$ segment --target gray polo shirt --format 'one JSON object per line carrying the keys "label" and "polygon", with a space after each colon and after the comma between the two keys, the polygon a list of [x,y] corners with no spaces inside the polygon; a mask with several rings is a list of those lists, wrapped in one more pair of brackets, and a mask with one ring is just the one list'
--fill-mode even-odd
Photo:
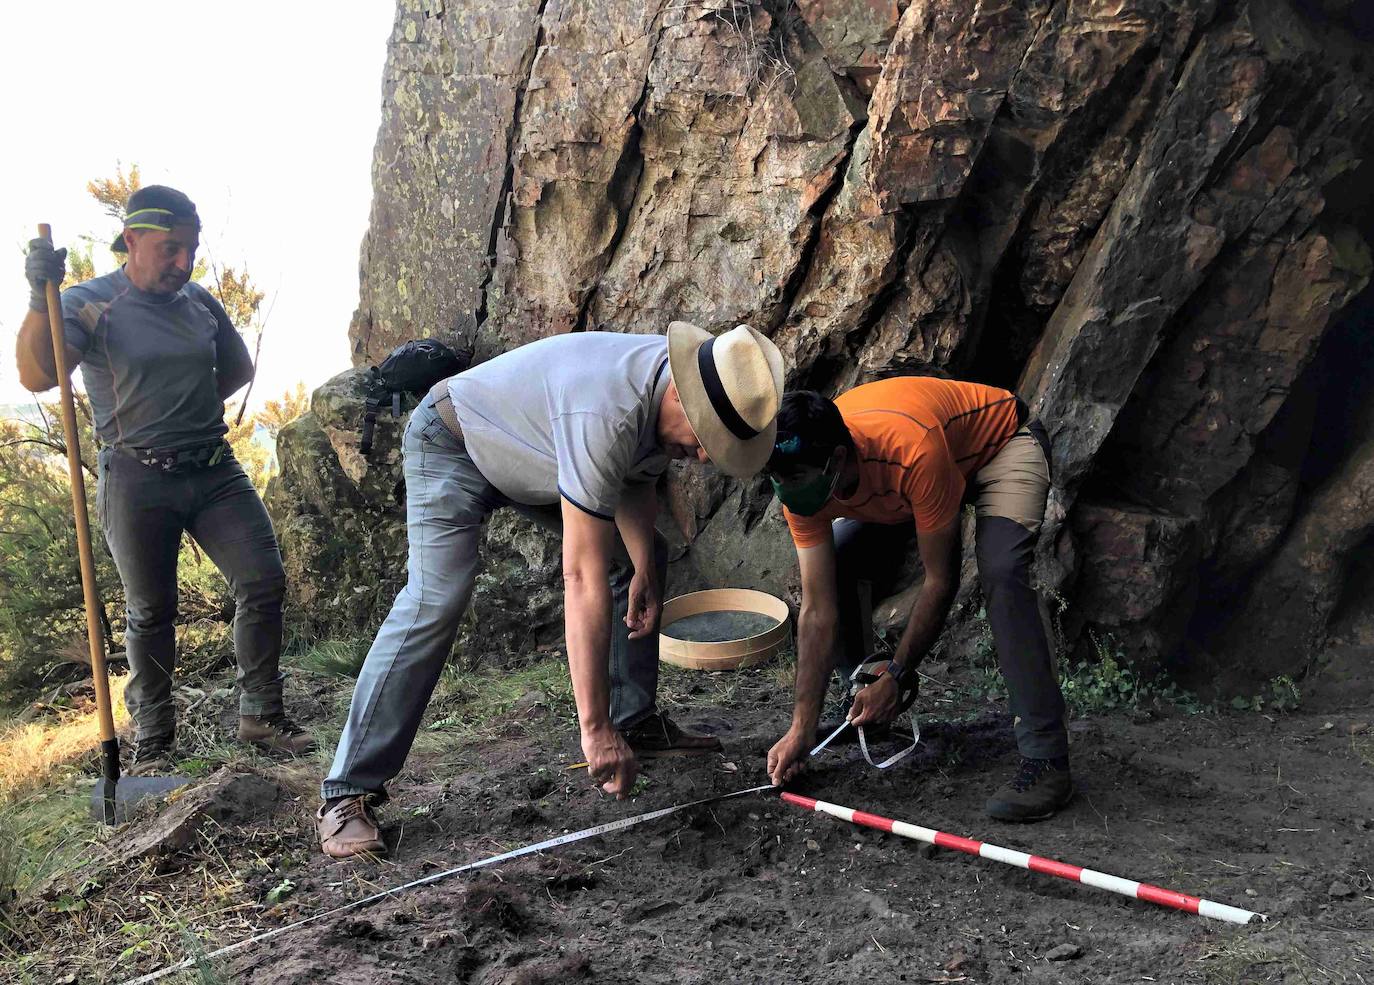
{"label": "gray polo shirt", "polygon": [[488,481],[513,501],[531,505],[556,503],[561,496],[590,514],[612,520],[624,486],[652,480],[662,474],[669,462],[657,439],[658,406],[669,382],[666,336],[589,332],[548,337],[509,351],[449,379],[449,390],[469,454]]}
{"label": "gray polo shirt", "polygon": [[192,282],[171,296],[142,291],[133,285],[122,269],[69,288],[61,294],[66,343],[82,352],[81,373],[92,408],[97,435],[105,444],[130,448],[172,449],[207,443],[227,434],[223,402],[217,390],[218,372],[240,379],[251,374],[251,360],[244,343],[221,306],[206,289]]}

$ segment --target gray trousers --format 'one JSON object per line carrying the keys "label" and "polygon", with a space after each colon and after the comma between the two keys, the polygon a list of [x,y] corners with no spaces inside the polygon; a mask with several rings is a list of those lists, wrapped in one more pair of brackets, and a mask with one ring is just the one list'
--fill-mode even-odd
{"label": "gray trousers", "polygon": [[188,531],[227,580],[236,600],[233,632],[242,715],[270,715],[282,711],[282,676],[279,668],[285,576],[274,530],[261,500],[242,468],[232,457],[213,466],[170,473],[151,468],[108,446],[99,451],[97,509],[104,535],[124,587],[127,606],[126,647],[130,670],[124,697],[140,740],[174,731],[175,620],[178,613],[177,563],[182,534]]}
{"label": "gray trousers", "polygon": [[[561,531],[561,513],[558,504],[540,507],[514,503],[486,480],[459,441],[444,427],[427,396],[410,418],[401,444],[407,494],[408,578],[379,631],[362,667],[330,772],[320,788],[324,799],[359,794],[385,795],[385,784],[402,769],[471,597],[480,562],[479,551],[483,525],[493,510],[508,506],[548,528]],[[658,634],[630,641],[625,623],[633,566],[619,537],[610,572],[612,603],[609,663],[610,717],[616,728],[626,728],[654,711],[658,674]],[[666,582],[667,541],[655,534],[655,561],[660,587]]]}
{"label": "gray trousers", "polygon": [[[1047,440],[1038,421],[1022,428],[1000,453],[969,480],[969,496],[976,510],[976,557],[987,615],[997,650],[1000,670],[1008,690],[1019,753],[1030,758],[1053,758],[1068,755],[1064,704],[1054,671],[1053,657],[1038,594],[1031,583],[1031,567],[1049,486],[1049,466],[1043,450]],[[886,525],[841,518],[832,523],[837,553],[837,585],[840,613],[837,672],[845,678],[874,648],[869,599],[887,594],[915,534],[912,524]]]}

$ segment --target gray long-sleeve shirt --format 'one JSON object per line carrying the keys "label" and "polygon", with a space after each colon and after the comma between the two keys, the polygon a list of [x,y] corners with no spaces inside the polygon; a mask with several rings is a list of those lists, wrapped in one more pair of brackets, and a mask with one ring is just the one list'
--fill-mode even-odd
{"label": "gray long-sleeve shirt", "polygon": [[118,447],[168,449],[187,447],[215,440],[227,432],[218,378],[245,379],[251,375],[252,362],[245,345],[222,307],[206,289],[192,281],[171,296],[145,292],[133,285],[122,269],[69,288],[61,294],[66,343],[82,352],[81,371],[101,442]]}

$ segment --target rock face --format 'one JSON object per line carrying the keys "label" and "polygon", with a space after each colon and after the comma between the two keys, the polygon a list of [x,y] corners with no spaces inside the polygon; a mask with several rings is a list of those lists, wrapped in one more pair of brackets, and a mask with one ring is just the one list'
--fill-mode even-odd
{"label": "rock face", "polygon": [[[1346,570],[1368,541],[1368,407],[1326,399],[1354,378],[1341,357],[1370,333],[1370,239],[1374,232],[1374,29],[1360,4],[1290,0],[1015,0],[992,6],[945,0],[470,0],[400,0],[386,70],[371,226],[362,250],[361,303],[349,333],[359,368],[407,338],[429,334],[473,348],[479,359],[553,332],[660,332],[676,317],[718,330],[744,320],[772,336],[787,357],[789,384],[832,391],[895,374],[947,374],[1017,388],[1050,427],[1055,479],[1039,556],[1042,585],[1067,600],[1068,644],[1107,632],[1138,662],[1225,669],[1238,655],[1260,676],[1301,670],[1334,614],[1356,629],[1374,619],[1340,592]],[[283,476],[271,496],[304,619],[312,633],[362,632],[374,626],[403,578],[404,534],[396,492],[399,428],[390,424],[369,464],[355,453],[360,394],[348,373],[318,391],[312,412],[282,435]],[[675,542],[674,590],[728,584],[794,591],[795,558],[765,483],[736,484],[696,468],[674,468],[665,483],[662,525]],[[517,651],[558,638],[557,549],[541,534],[501,516],[486,537],[492,577],[479,589],[468,645]],[[1329,412],[1342,414],[1339,440],[1327,440]]]}
{"label": "rock face", "polygon": [[[364,409],[363,371],[353,370],[336,376],[313,394],[310,412],[282,430],[277,447],[282,470],[269,487],[267,501],[282,548],[292,595],[290,609],[293,627],[307,639],[371,635],[406,581],[407,547],[400,445],[405,424],[384,411],[378,418],[371,457],[364,459],[359,450]],[[484,537],[483,558],[471,608],[459,637],[474,661],[495,652],[499,656],[526,653],[561,637],[560,557],[556,544],[534,524],[508,510],[495,514]]]}

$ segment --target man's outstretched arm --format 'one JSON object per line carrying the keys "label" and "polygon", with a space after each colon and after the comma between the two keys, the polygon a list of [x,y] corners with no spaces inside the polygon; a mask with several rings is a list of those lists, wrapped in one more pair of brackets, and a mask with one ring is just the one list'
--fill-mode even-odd
{"label": "man's outstretched arm", "polygon": [[563,528],[563,573],[565,592],[565,633],[570,673],[578,715],[582,746],[591,777],[608,793],[621,797],[628,796],[639,768],[635,756],[610,719],[610,687],[608,667],[611,597],[608,574],[614,531],[613,523],[590,514],[565,498],[561,500]]}
{"label": "man's outstretched arm", "polygon": [[816,546],[798,550],[802,587],[802,604],[798,619],[797,654],[794,707],[791,725],[787,733],[768,751],[767,766],[770,780],[776,784],[784,783],[798,771],[814,743],[816,725],[820,715],[833,665],[838,616],[838,597],[835,578],[835,549],[832,537],[828,536],[824,542]]}

